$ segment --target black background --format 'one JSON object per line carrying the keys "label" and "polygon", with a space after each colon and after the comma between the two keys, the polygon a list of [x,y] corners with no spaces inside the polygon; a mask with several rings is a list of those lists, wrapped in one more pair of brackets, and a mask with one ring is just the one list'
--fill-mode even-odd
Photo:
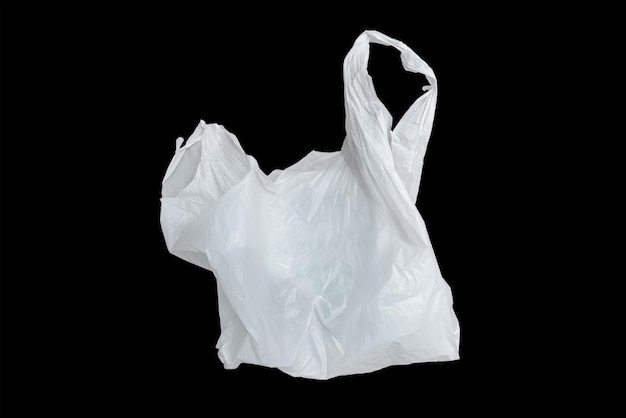
{"label": "black background", "polygon": [[[1,13],[2,189],[2,416],[214,416],[218,415],[539,416],[618,416],[625,412],[624,279],[624,6],[617,3],[368,3],[227,4],[121,3],[3,3]],[[235,371],[224,371],[214,348],[219,332],[214,278],[209,273],[167,254],[159,224],[160,181],[173,154],[176,137],[189,135],[201,119],[225,125],[266,172],[293,164],[311,150],[339,150],[344,134],[342,59],[363,29],[376,29],[405,42],[433,67],[439,81],[439,100],[418,201],[443,273],[453,291],[462,334],[460,362],[393,367],[367,375],[343,377],[323,382],[294,379],[276,370],[244,365]],[[422,90],[423,78],[403,72],[396,51],[374,45],[369,69],[382,100],[398,118]]]}

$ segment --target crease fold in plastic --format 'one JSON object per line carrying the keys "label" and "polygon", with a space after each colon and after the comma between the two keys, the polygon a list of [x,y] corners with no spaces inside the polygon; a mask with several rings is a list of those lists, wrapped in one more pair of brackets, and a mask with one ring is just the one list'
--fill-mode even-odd
{"label": "crease fold in plastic", "polygon": [[[437,80],[431,68],[403,43],[376,31],[366,31],[359,36],[343,62],[346,121],[346,136],[340,152],[311,152],[293,166],[264,175],[253,157],[245,153],[236,137],[220,125],[201,122],[185,144],[178,138],[175,153],[162,182],[161,226],[169,252],[183,259],[213,272],[216,278],[221,332],[217,345],[219,358],[228,370],[247,363],[277,368],[290,375],[315,379],[327,379],[342,375],[372,372],[387,366],[458,359],[460,330],[453,308],[452,291],[441,275],[424,223],[415,205],[426,147],[431,133],[437,97]],[[424,74],[429,84],[392,131],[392,117],[378,98],[367,70],[370,42],[391,46],[400,50],[402,63],[406,71]]]}

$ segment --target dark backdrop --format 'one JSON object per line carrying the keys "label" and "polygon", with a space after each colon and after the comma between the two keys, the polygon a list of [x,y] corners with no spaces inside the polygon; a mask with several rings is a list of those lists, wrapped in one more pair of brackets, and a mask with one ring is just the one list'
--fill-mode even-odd
{"label": "dark backdrop", "polygon": [[[389,3],[205,4],[195,3],[22,3],[1,4],[2,128],[1,156],[2,270],[2,416],[70,417],[263,415],[494,416],[612,416],[625,414],[624,311],[624,7],[618,3]],[[342,59],[363,29],[376,29],[405,42],[430,64],[438,77],[440,94],[432,138],[428,148],[418,206],[426,222],[444,276],[451,286],[462,332],[461,361],[390,368],[367,375],[344,377],[325,382],[294,379],[276,370],[244,365],[235,371],[224,371],[214,347],[220,332],[213,275],[167,254],[159,224],[160,183],[174,150],[176,137],[189,135],[201,119],[221,124],[234,133],[266,172],[293,164],[311,150],[339,150],[344,134]],[[423,78],[402,72],[397,52],[373,46],[370,71],[383,102],[397,119],[419,94]]]}

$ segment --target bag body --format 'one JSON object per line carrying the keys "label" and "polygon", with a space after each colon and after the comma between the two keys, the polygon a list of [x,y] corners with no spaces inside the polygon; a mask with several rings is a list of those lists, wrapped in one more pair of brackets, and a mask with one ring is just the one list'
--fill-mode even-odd
{"label": "bag body", "polygon": [[[229,370],[244,362],[277,368],[290,375],[323,380],[342,375],[369,372],[393,365],[458,359],[460,332],[450,288],[442,277],[423,221],[415,205],[425,151],[432,127],[437,95],[437,81],[431,68],[405,45],[376,31],[366,31],[359,36],[343,62],[346,118],[346,137],[340,152],[311,152],[294,165],[267,175],[261,171],[255,159],[245,153],[236,137],[220,125],[201,122],[183,147],[181,137],[162,184],[161,225],[168,249],[174,255],[213,272],[217,281],[221,335],[217,344],[219,358]],[[405,70],[424,74],[430,85],[425,93],[416,100],[392,131],[392,117],[377,97],[367,69],[370,42],[397,47]]]}

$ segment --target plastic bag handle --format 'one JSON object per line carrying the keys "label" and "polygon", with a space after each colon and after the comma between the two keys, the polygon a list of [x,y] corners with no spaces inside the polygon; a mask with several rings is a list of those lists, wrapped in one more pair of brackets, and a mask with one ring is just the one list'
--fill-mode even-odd
{"label": "plastic bag handle", "polygon": [[[429,245],[422,237],[427,236],[424,226],[416,215],[415,201],[419,180],[418,165],[411,161],[418,162],[424,151],[417,146],[432,123],[437,92],[437,81],[433,71],[421,58],[402,42],[391,38],[377,31],[368,30],[362,33],[356,40],[352,48],[347,54],[343,64],[346,135],[342,149],[345,161],[351,168],[365,191],[374,202],[379,202],[397,223],[398,229],[408,241],[421,245]],[[402,64],[406,71],[424,74],[431,89],[419,97],[400,120],[393,131],[391,114],[377,96],[372,79],[367,71],[370,42],[393,47],[400,51]],[[411,154],[404,159],[408,166],[398,173],[392,144],[399,136],[404,137],[409,125],[413,125],[412,133],[417,133],[418,141],[404,144],[405,153]],[[415,124],[409,119],[418,119]],[[399,128],[398,135],[394,135]]]}
{"label": "plastic bag handle", "polygon": [[[437,79],[432,69],[414,52],[402,42],[376,31],[366,30],[356,40],[352,48],[347,54],[343,65],[345,106],[347,125],[352,118],[352,126],[345,125],[347,133],[357,125],[372,127],[372,123],[380,125],[383,135],[396,131],[411,122],[411,118],[421,118],[420,131],[427,126],[426,120],[431,121],[434,115],[433,109],[437,94]],[[429,84],[422,88],[427,92],[417,98],[409,110],[401,117],[393,131],[391,127],[393,119],[389,111],[376,94],[373,81],[367,70],[371,42],[396,48],[400,53],[403,67],[406,71],[424,74]],[[429,111],[423,111],[420,116],[415,110],[425,103],[429,103]]]}
{"label": "plastic bag handle", "polygon": [[400,52],[402,65],[405,70],[414,73],[419,73],[424,74],[430,84],[422,88],[426,91],[436,88],[436,77],[431,67],[404,43],[374,30],[366,30],[357,38],[352,48],[348,53],[344,61],[344,81],[350,82],[345,86],[351,85],[357,75],[365,75],[369,82],[366,87],[371,88],[371,91],[375,91],[367,70],[369,58],[370,43],[374,43],[394,47]]}

